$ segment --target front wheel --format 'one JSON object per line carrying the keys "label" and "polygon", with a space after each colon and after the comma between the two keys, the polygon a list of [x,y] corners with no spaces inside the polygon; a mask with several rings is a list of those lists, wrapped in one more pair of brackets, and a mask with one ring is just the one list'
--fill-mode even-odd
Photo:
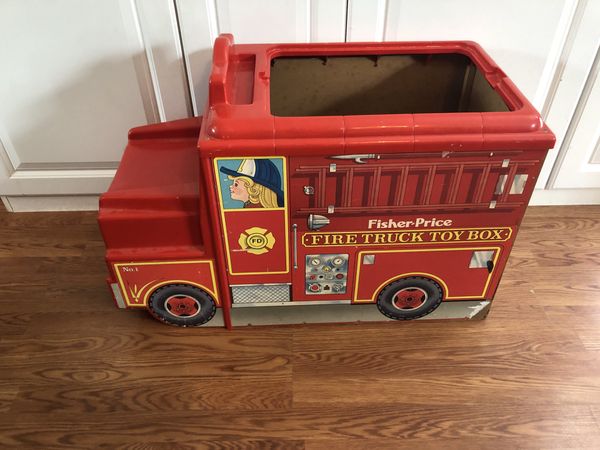
{"label": "front wheel", "polygon": [[439,284],[429,279],[421,277],[409,277],[391,283],[384,288],[378,296],[377,305],[381,313],[390,318],[397,320],[407,320],[414,319],[425,316],[435,310],[440,304],[443,298],[443,292]]}
{"label": "front wheel", "polygon": [[163,322],[173,325],[185,327],[198,326],[205,324],[216,314],[216,305],[213,299],[204,291],[194,286],[181,284],[173,284],[164,286],[156,290],[151,296],[148,302],[148,310],[154,317]]}

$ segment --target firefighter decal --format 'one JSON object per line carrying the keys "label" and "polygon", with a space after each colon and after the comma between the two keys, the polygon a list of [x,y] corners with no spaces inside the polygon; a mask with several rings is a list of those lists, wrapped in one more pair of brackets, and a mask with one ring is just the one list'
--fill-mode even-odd
{"label": "firefighter decal", "polygon": [[[284,206],[281,172],[277,167],[275,162],[269,159],[243,159],[236,170],[221,164],[220,172],[226,174],[231,182],[229,187],[230,199],[234,201],[233,207],[254,208],[275,208]],[[232,160],[231,164],[235,164],[237,160]],[[224,198],[223,200],[224,205],[228,205]],[[222,185],[222,191],[225,192]]]}
{"label": "firefighter decal", "polygon": [[[270,276],[274,273],[289,274],[289,234],[286,192],[286,159],[280,156],[264,157],[249,156],[234,158],[217,158],[214,162],[215,177],[217,186],[219,204],[225,237],[225,244],[228,261],[228,270],[231,276],[261,275]],[[246,282],[246,278],[238,278],[239,282]]]}

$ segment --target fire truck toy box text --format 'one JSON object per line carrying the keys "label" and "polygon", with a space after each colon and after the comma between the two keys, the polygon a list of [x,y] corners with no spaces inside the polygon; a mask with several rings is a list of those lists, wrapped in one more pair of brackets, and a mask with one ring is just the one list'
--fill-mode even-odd
{"label": "fire truck toy box text", "polygon": [[[208,103],[203,116],[131,129],[129,142],[112,186],[102,197],[99,220],[107,248],[109,282],[116,304],[122,308],[145,308],[163,322],[181,326],[283,323],[289,315],[292,322],[374,320],[428,318],[484,317],[493,298],[548,149],[554,145],[554,137],[535,110],[503,72],[475,42],[448,42],[234,45],[232,35],[221,35],[215,42]],[[254,306],[290,306],[282,308],[258,308]]]}

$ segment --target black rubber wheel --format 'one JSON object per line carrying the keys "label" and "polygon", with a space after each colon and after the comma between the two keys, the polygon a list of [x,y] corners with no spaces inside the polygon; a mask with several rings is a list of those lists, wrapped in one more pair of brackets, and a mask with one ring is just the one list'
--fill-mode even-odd
{"label": "black rubber wheel", "polygon": [[204,291],[194,286],[181,284],[174,284],[164,286],[156,290],[151,296],[148,302],[148,311],[157,319],[171,325],[186,327],[200,326],[212,319],[216,312],[216,305],[213,299]]}
{"label": "black rubber wheel", "polygon": [[377,305],[381,313],[390,318],[397,320],[410,320],[425,316],[435,310],[441,304],[443,297],[443,292],[439,284],[429,279],[421,277],[409,277],[391,283],[384,288],[378,296]]}

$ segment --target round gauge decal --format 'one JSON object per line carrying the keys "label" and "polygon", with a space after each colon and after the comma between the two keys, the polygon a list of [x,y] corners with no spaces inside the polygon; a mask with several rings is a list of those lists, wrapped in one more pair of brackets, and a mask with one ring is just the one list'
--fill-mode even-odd
{"label": "round gauge decal", "polygon": [[313,258],[310,262],[312,266],[317,266],[321,264],[321,260],[318,258]]}
{"label": "round gauge decal", "polygon": [[339,266],[343,265],[344,262],[343,258],[339,257],[335,257],[332,262],[334,266]]}

